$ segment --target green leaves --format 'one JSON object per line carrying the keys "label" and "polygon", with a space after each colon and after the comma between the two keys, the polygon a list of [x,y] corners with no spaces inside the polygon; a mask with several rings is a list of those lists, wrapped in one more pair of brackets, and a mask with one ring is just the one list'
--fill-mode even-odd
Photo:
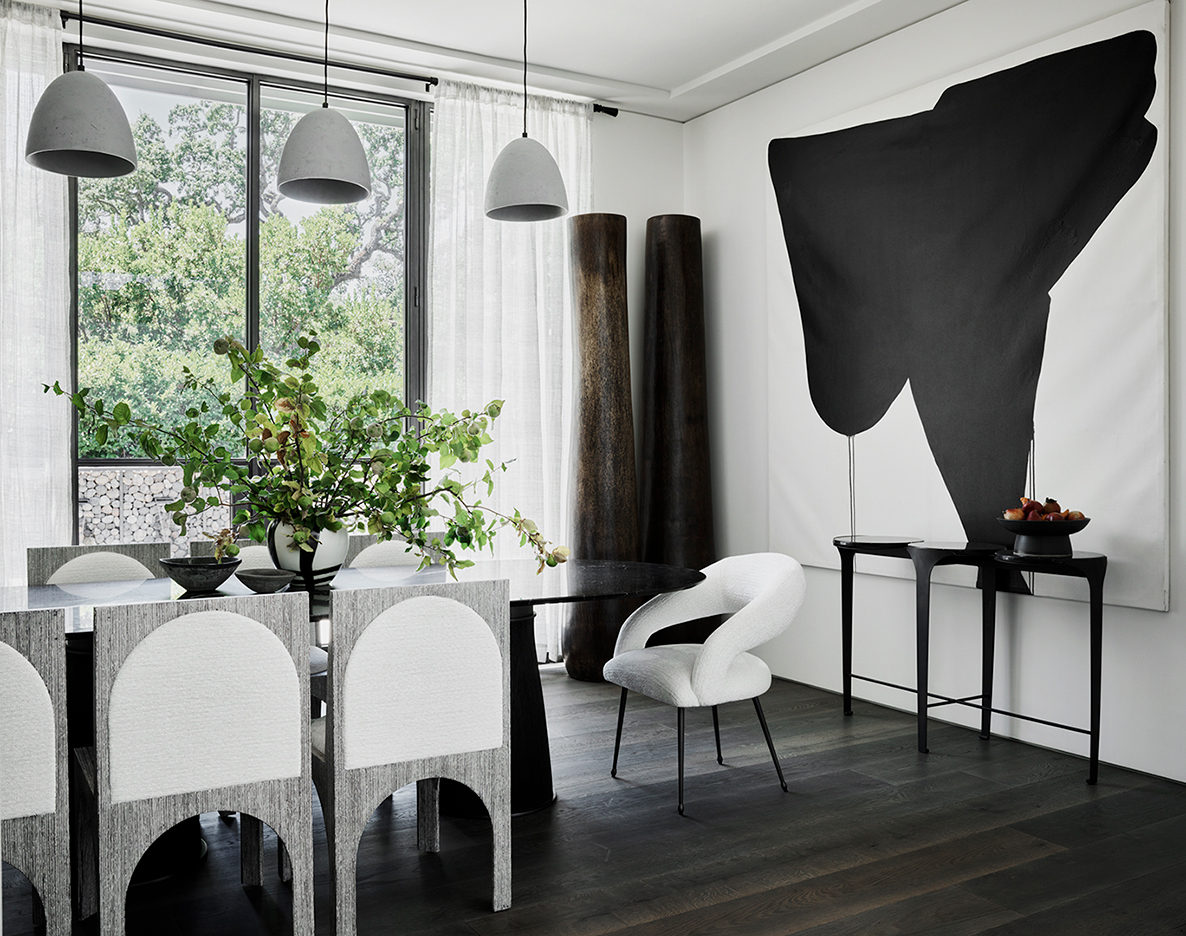
{"label": "green leaves", "polygon": [[[133,425],[140,450],[164,464],[181,466],[184,486],[179,499],[165,507],[183,531],[192,516],[235,505],[234,522],[224,533],[226,552],[240,534],[262,542],[269,520],[291,523],[298,548],[314,549],[316,530],[363,527],[383,539],[401,536],[424,555],[430,522],[444,523],[444,537],[433,537],[436,558],[452,571],[473,564],[458,557],[454,549],[487,550],[499,528],[510,524],[537,556],[541,568],[563,562],[568,550],[550,548],[532,521],[495,511],[472,497],[479,484],[492,497],[497,466],[488,458],[479,475],[462,475],[465,466],[482,463],[481,448],[491,443],[490,426],[502,411],[501,399],[459,415],[418,403],[414,411],[386,389],[372,389],[331,405],[311,370],[320,346],[311,332],[296,340],[300,352],[280,368],[257,349],[251,352],[229,335],[214,341],[215,355],[234,385],[229,392],[222,381],[187,370],[186,385],[207,398],[187,406],[183,423],[168,425],[135,418],[124,401],[110,411],[84,387],[69,397],[81,414],[80,422],[101,448],[121,426]],[[237,460],[240,452],[252,456],[250,470]],[[67,396],[57,382],[43,391]]]}

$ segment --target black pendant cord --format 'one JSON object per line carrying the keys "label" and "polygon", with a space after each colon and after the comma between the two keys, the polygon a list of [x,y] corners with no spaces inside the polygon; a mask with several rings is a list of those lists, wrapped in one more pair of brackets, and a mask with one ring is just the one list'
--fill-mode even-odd
{"label": "black pendant cord", "polygon": [[[523,135],[527,137],[527,0],[523,0]],[[78,0],[80,5],[82,0]]]}
{"label": "black pendant cord", "polygon": [[328,108],[328,45],[329,23],[329,0],[326,0],[325,11],[324,46],[323,69],[323,108]]}
{"label": "black pendant cord", "polygon": [[79,14],[79,41],[77,63],[77,68],[80,72],[84,70],[83,37],[83,27],[82,4],[82,0],[78,0]]}

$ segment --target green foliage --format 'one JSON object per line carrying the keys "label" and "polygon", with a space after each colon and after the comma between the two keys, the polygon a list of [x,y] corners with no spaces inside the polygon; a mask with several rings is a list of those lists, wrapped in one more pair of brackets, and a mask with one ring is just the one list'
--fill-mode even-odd
{"label": "green foliage", "polygon": [[[511,525],[537,556],[540,568],[566,561],[567,547],[551,548],[532,522],[516,512],[508,516],[483,505],[480,494],[492,494],[496,477],[508,467],[480,459],[480,448],[492,441],[489,432],[503,405],[495,400],[479,410],[456,414],[419,404],[414,411],[385,389],[370,389],[336,405],[325,396],[312,365],[321,347],[314,332],[297,337],[297,350],[279,366],[258,349],[249,353],[232,335],[215,339],[212,348],[225,375],[206,375],[184,367],[183,391],[200,397],[177,423],[165,424],[137,416],[125,400],[110,408],[88,387],[69,395],[57,382],[44,390],[69,396],[80,415],[80,428],[94,437],[97,446],[132,444],[146,457],[183,468],[181,499],[166,506],[184,536],[189,520],[213,508],[235,507],[234,528],[216,538],[216,546],[233,542],[241,529],[258,542],[264,539],[268,520],[291,523],[297,547],[312,550],[311,538],[319,530],[359,529],[387,540],[398,534],[424,556],[431,547],[451,571],[473,563],[456,555],[454,548],[488,548],[500,526]],[[438,516],[445,526],[445,536],[428,539],[428,526]],[[475,465],[477,475],[466,479],[458,468]],[[247,466],[237,460],[242,450],[251,453]]]}
{"label": "green foliage", "polygon": [[[200,401],[200,395],[186,383],[184,366],[211,377],[214,364],[200,355],[219,335],[236,334],[244,340],[246,303],[246,113],[242,106],[211,101],[177,104],[164,125],[143,112],[132,123],[141,167],[126,178],[79,180],[79,382],[105,399],[126,399],[143,418],[166,423]],[[301,330],[316,329],[323,337],[323,393],[336,406],[371,386],[403,386],[404,306],[403,132],[401,127],[360,124],[374,176],[375,197],[357,206],[323,206],[294,221],[281,212],[286,201],[275,188],[276,169],[285,139],[299,114],[265,109],[261,115],[264,148],[261,157],[260,331],[262,346],[273,356],[294,345]],[[125,436],[112,434],[102,443],[80,434],[80,457],[130,457],[135,452]],[[219,435],[224,445],[233,445],[231,436]]]}

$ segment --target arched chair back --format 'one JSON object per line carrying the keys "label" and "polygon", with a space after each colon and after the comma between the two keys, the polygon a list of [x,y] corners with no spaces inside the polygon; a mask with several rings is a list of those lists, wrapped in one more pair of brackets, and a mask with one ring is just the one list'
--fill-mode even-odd
{"label": "arched chair back", "polygon": [[49,547],[31,547],[27,549],[27,582],[29,586],[50,585],[64,585],[113,581],[136,581],[163,577],[164,573],[156,560],[170,556],[171,546],[168,542],[53,546]]}
{"label": "arched chair back", "polygon": [[[719,763],[723,762],[720,746],[717,705],[752,698],[784,791],[786,785],[758,698],[769,689],[772,677],[768,665],[749,650],[776,637],[790,626],[804,601],[806,580],[799,562],[778,552],[727,557],[704,568],[705,580],[688,589],[656,596],[635,611],[624,623],[617,638],[614,655],[603,667],[606,680],[622,687],[612,775],[616,773],[628,689],[634,690],[676,708],[679,763],[679,812],[683,814],[683,743],[684,709],[698,707],[712,707]],[[718,614],[731,614],[702,644],[674,644],[646,647],[649,637],[667,626]]]}
{"label": "arched chair back", "polygon": [[[307,664],[308,596],[296,593],[100,607],[95,608],[95,677],[101,932],[123,933],[125,895],[130,878],[145,850],[165,831],[193,814],[233,809],[272,826],[292,857],[294,932],[312,932],[312,857]],[[242,831],[245,846],[253,838],[250,822]]]}
{"label": "arched chair back", "polygon": [[438,782],[442,776],[469,786],[482,800],[493,821],[494,910],[510,906],[509,584],[505,581],[488,581],[331,592],[331,616],[335,625],[329,672],[330,716],[313,724],[313,771],[323,808],[329,842],[338,936],[354,936],[357,852],[364,825],[383,798],[417,780],[420,848],[439,851]]}
{"label": "arched chair back", "polygon": [[374,542],[362,549],[349,563],[350,568],[367,568],[405,566],[419,566],[422,560],[420,554],[410,551],[406,541],[398,538],[382,542]]}
{"label": "arched chair back", "polygon": [[64,631],[66,614],[60,609],[0,613],[0,685],[4,685],[4,700],[0,710],[0,838],[4,859],[27,876],[39,895],[45,912],[47,936],[69,936],[71,929],[69,820]]}

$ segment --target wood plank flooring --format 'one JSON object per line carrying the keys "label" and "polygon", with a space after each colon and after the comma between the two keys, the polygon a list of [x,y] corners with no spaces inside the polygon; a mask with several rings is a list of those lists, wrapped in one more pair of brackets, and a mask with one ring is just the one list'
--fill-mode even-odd
{"label": "wood plank flooring", "polygon": [[[913,716],[858,702],[852,719],[841,716],[838,696],[779,680],[763,702],[790,789],[781,791],[751,705],[743,702],[720,710],[725,766],[716,765],[710,713],[689,711],[685,819],[676,814],[675,711],[631,694],[617,779],[609,777],[619,689],[572,681],[554,664],[542,668],[558,801],[552,808],[514,820],[513,907],[499,914],[490,913],[491,861],[488,823],[445,819],[440,854],[419,854],[415,847],[415,791],[399,792],[372,817],[359,854],[359,934],[615,936],[837,936],[853,934],[997,934],[1179,936],[1186,933],[1186,786],[1103,765],[1095,788],[1085,785],[1086,763],[1081,759],[999,739],[981,743],[973,731],[931,722],[930,755],[916,753]],[[211,815],[202,818],[210,853],[191,875],[134,889],[129,900],[129,934],[220,936],[290,932],[290,895],[272,874],[262,889],[238,885],[238,825]],[[4,866],[4,934],[32,934],[30,892],[24,878]],[[330,933],[328,868],[323,825],[315,804],[317,933]],[[94,934],[93,922],[75,925],[75,934]]]}

